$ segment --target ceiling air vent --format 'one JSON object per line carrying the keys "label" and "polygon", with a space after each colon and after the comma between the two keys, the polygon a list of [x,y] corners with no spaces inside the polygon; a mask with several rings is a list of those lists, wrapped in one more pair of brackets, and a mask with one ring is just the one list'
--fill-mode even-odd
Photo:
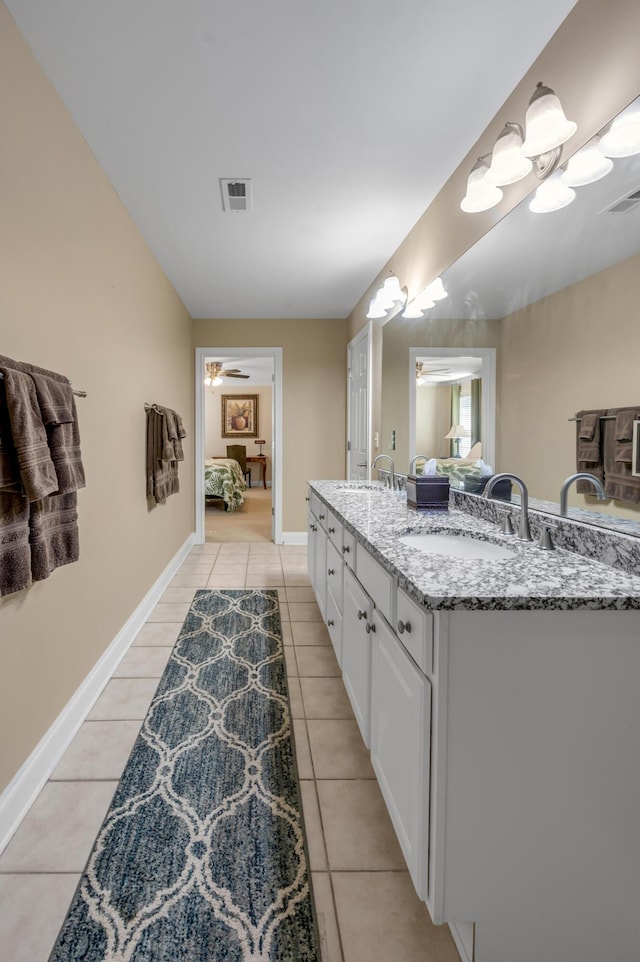
{"label": "ceiling air vent", "polygon": [[617,213],[626,213],[638,206],[640,203],[640,188],[636,188],[632,193],[626,195],[607,208],[606,207],[606,212]]}
{"label": "ceiling air vent", "polygon": [[250,212],[252,208],[251,185],[251,179],[225,179],[221,178],[220,181],[222,193],[223,207],[223,211]]}

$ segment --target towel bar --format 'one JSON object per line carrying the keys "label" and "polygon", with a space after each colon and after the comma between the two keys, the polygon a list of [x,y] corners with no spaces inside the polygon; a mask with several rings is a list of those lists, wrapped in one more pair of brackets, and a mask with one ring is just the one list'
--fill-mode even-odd
{"label": "towel bar", "polygon": [[[615,415],[601,415],[599,420],[615,420]],[[582,420],[575,415],[567,419],[570,422],[578,421]]]}
{"label": "towel bar", "polygon": [[[81,397],[86,397],[88,396],[86,391],[78,390],[73,389],[72,393],[76,396]],[[4,380],[4,376],[5,375],[0,372],[0,379]]]}

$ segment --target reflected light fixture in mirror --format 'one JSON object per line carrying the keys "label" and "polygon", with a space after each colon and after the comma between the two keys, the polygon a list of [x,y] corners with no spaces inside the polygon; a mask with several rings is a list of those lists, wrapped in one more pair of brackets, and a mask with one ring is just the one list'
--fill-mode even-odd
{"label": "reflected light fixture in mirror", "polygon": [[398,278],[394,274],[390,274],[385,280],[382,286],[378,289],[370,302],[369,309],[366,316],[370,319],[379,319],[387,317],[390,311],[396,312],[406,301],[406,290],[401,288]]}
{"label": "reflected light fixture in mirror", "polygon": [[632,105],[618,115],[612,122],[608,130],[601,137],[599,143],[599,149],[605,156],[615,158],[623,158],[640,153],[640,106],[636,100]]}
{"label": "reflected light fixture in mirror", "polygon": [[551,213],[569,205],[575,198],[575,191],[564,183],[562,179],[562,174],[558,171],[538,187],[529,205],[529,209],[535,213]]}
{"label": "reflected light fixture in mirror", "polygon": [[569,159],[566,169],[561,176],[562,183],[569,187],[580,187],[596,182],[609,173],[613,167],[613,161],[604,155],[600,148],[597,137]]}
{"label": "reflected light fixture in mirror", "polygon": [[488,181],[498,186],[505,186],[519,181],[530,173],[533,166],[531,161],[522,154],[523,132],[519,124],[508,122],[504,127],[497,139],[492,152],[490,166],[486,176]]}
{"label": "reflected light fixture in mirror", "polygon": [[489,167],[488,158],[491,156],[487,154],[479,158],[472,168],[468,177],[466,193],[459,205],[464,212],[471,213],[485,211],[497,205],[503,198],[503,191],[487,178]]}
{"label": "reflected light fixture in mirror", "polygon": [[427,287],[408,303],[402,315],[403,318],[410,319],[415,319],[423,317],[425,311],[435,306],[435,302],[443,299],[447,297],[447,293],[440,277],[437,277],[434,281],[430,282]]}

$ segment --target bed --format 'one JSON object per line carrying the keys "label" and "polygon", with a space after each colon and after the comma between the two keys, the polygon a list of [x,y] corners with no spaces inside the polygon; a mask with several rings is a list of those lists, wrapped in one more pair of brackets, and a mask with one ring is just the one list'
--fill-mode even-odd
{"label": "bed", "polygon": [[[486,470],[486,465],[476,459],[454,458],[437,458],[436,471],[437,475],[449,477],[450,483],[452,487],[464,490],[470,493],[481,494],[491,474],[482,474],[481,467]],[[499,480],[494,489],[493,496],[501,500],[511,501],[511,482],[507,480]],[[419,473],[422,466],[418,464]]]}
{"label": "bed", "polygon": [[244,503],[243,492],[246,488],[246,483],[240,466],[236,460],[228,458],[213,458],[205,460],[204,483],[205,498],[221,498],[225,504],[225,510],[235,511]]}

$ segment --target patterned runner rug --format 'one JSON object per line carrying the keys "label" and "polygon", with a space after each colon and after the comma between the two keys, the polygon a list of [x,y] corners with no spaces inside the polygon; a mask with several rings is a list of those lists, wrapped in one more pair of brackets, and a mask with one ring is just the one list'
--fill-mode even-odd
{"label": "patterned runner rug", "polygon": [[277,590],[201,590],[197,592],[99,834],[49,962],[319,962],[320,954],[308,871],[292,736]]}

